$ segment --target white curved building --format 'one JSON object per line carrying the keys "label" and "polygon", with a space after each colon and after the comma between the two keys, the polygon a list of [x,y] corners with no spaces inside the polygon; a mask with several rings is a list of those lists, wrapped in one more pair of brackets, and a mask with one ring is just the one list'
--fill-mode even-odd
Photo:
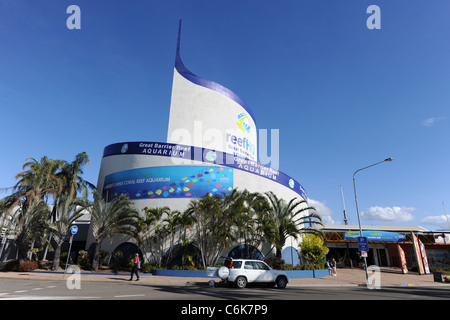
{"label": "white curved building", "polygon": [[[174,210],[184,211],[193,198],[199,198],[207,194],[218,195],[229,192],[234,188],[256,192],[272,191],[280,198],[289,200],[295,198],[307,200],[306,192],[298,181],[280,171],[263,165],[257,161],[257,129],[252,110],[234,93],[218,84],[195,75],[186,68],[180,58],[180,25],[173,82],[167,142],[151,142],[145,141],[116,143],[105,147],[99,175],[97,187],[109,201],[123,193],[128,195],[138,209],[167,206]],[[112,251],[129,238],[117,237],[111,243],[105,242],[102,249]],[[87,242],[89,246],[93,241],[92,237]]]}

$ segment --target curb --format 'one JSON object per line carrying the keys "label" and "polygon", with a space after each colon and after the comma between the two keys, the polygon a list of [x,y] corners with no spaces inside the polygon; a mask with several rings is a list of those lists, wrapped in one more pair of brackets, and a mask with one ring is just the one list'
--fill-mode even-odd
{"label": "curb", "polygon": [[[87,275],[107,275],[124,276],[128,276],[131,274],[129,273],[112,273],[92,272],[81,272],[78,274]],[[69,272],[59,271],[48,271],[36,270],[27,271],[30,273],[35,273],[54,274],[70,274]],[[139,273],[139,276],[151,276],[154,274],[148,273]]]}

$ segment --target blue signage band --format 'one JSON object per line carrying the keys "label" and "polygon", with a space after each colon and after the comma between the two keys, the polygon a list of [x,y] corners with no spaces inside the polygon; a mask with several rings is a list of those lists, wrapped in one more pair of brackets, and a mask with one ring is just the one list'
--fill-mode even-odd
{"label": "blue signage band", "polygon": [[109,156],[130,154],[141,155],[171,157],[179,159],[184,159],[202,162],[206,164],[215,164],[241,170],[271,180],[291,189],[308,202],[308,198],[306,192],[302,185],[294,179],[280,171],[264,165],[256,161],[250,160],[239,156],[226,153],[205,148],[184,145],[156,142],[122,142],[109,145],[105,147],[103,155],[104,158]]}

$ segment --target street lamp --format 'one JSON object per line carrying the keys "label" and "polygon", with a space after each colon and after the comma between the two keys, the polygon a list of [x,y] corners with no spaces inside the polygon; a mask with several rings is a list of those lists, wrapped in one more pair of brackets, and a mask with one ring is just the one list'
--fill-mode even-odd
{"label": "street lamp", "polygon": [[[362,237],[363,236],[362,231],[359,211],[357,199],[356,187],[355,176],[358,172],[363,170],[374,166],[385,162],[390,162],[394,159],[390,158],[387,158],[387,159],[365,167],[360,169],[356,170],[353,175],[353,183],[355,196],[355,200],[357,213],[359,227],[360,233],[360,237]],[[364,258],[365,269],[366,279],[366,284],[368,281],[368,276],[367,261],[365,256]]]}

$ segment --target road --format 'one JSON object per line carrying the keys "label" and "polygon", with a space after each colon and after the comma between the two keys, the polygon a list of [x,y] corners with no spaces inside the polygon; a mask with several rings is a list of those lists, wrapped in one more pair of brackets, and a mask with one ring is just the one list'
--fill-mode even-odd
{"label": "road", "polygon": [[66,281],[55,280],[23,279],[2,279],[0,286],[0,300],[71,300],[75,299],[82,300],[163,300],[194,301],[198,302],[212,300],[250,300],[254,301],[285,300],[396,300],[407,300],[414,299],[429,300],[450,299],[450,289],[446,287],[435,287],[415,286],[403,287],[399,286],[385,287],[370,290],[365,287],[353,286],[289,286],[283,290],[261,286],[240,289],[223,286],[215,287],[194,284],[185,286],[158,285],[141,282],[115,281],[117,282],[85,281],[81,283],[80,289],[68,289]]}

